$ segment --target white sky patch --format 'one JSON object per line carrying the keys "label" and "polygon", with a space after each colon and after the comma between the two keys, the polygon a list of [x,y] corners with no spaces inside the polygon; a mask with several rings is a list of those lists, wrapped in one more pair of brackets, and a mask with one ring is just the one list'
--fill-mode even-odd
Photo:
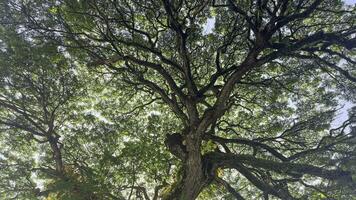
{"label": "white sky patch", "polygon": [[46,181],[39,178],[38,177],[36,174],[37,173],[32,172],[34,173],[31,173],[31,179],[35,182],[36,186],[36,188],[40,188],[38,189],[43,190],[45,189],[45,183]]}
{"label": "white sky patch", "polygon": [[356,4],[356,0],[344,0],[345,4],[350,5],[355,5]]}
{"label": "white sky patch", "polygon": [[87,110],[83,113],[88,114],[95,116],[98,120],[99,120],[103,122],[108,124],[112,124],[113,123],[109,121],[109,120],[100,114],[102,113],[96,110],[92,109],[91,110]]}
{"label": "white sky patch", "polygon": [[215,17],[211,17],[213,18],[208,18],[206,24],[204,24],[203,33],[203,35],[205,35],[209,34],[213,32],[213,29],[215,25]]}
{"label": "white sky patch", "polygon": [[162,114],[161,112],[157,111],[153,110],[155,111],[151,111],[148,113],[148,117],[149,116],[155,115],[158,116]]}
{"label": "white sky patch", "polygon": [[337,111],[337,112],[333,121],[331,125],[332,128],[335,128],[341,126],[348,118],[348,110],[349,110],[356,105],[351,103],[352,102],[340,101],[339,104],[341,107],[341,109]]}
{"label": "white sky patch", "polygon": [[4,53],[7,52],[7,48],[8,48],[6,44],[3,40],[0,39],[0,51]]}

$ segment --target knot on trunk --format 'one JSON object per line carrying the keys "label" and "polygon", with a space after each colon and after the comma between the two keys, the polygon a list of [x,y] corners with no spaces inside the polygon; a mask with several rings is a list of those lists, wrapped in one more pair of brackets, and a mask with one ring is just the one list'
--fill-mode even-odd
{"label": "knot on trunk", "polygon": [[178,133],[175,133],[171,134],[166,134],[165,144],[171,153],[177,157],[182,160],[185,160],[187,156],[187,150],[185,145],[184,144],[184,140],[182,135]]}

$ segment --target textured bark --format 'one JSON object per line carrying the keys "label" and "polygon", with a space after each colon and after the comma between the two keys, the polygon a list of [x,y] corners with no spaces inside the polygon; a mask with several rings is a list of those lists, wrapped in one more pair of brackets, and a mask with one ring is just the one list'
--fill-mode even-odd
{"label": "textured bark", "polygon": [[208,184],[209,180],[209,176],[206,176],[205,169],[206,168],[203,161],[202,156],[200,152],[200,147],[201,139],[197,133],[193,134],[191,133],[186,136],[185,142],[187,153],[186,159],[184,160],[183,169],[183,176],[171,193],[164,199],[169,200],[191,200],[196,199],[204,187]]}
{"label": "textured bark", "polygon": [[55,160],[56,166],[56,171],[60,173],[61,175],[63,172],[63,162],[62,157],[61,150],[58,144],[58,139],[55,138],[51,136],[49,136],[48,140],[50,144],[51,148],[53,152],[53,159]]}

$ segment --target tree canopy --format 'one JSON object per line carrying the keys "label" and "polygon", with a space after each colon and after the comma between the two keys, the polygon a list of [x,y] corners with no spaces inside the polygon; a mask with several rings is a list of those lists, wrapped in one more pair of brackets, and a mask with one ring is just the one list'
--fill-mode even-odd
{"label": "tree canopy", "polygon": [[[148,200],[239,199],[313,199],[356,199],[356,107],[352,107],[356,101],[356,7],[345,4],[340,0],[121,0],[1,0],[0,8],[0,199],[91,200],[141,199]],[[343,104],[348,105],[348,118],[338,117]]]}

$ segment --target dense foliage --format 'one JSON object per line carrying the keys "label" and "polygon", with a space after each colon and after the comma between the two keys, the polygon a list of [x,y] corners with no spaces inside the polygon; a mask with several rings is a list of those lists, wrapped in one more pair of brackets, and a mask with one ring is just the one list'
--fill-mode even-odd
{"label": "dense foliage", "polygon": [[[48,200],[67,199],[79,200],[104,199],[181,199],[356,199],[356,109],[352,107],[356,100],[356,38],[356,7],[344,5],[341,0],[117,0],[1,0],[0,8],[0,199],[44,199]],[[339,117],[338,113],[345,112],[348,107],[348,117]]]}

